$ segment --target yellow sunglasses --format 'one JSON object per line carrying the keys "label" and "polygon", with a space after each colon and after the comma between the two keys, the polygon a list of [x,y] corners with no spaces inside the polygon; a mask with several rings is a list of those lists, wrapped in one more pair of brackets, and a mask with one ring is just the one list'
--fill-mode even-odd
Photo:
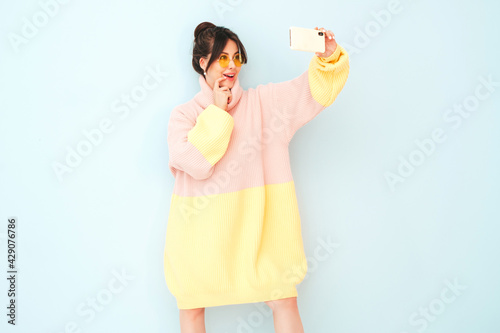
{"label": "yellow sunglasses", "polygon": [[[230,62],[229,57],[227,54],[221,54],[219,58],[219,62],[220,66],[224,68],[228,66]],[[240,67],[244,62],[244,58],[240,53],[236,53],[233,58],[234,64],[238,67]]]}

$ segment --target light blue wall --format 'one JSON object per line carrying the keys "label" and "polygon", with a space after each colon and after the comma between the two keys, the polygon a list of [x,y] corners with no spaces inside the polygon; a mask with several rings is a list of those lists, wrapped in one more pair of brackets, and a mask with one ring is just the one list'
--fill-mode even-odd
{"label": "light blue wall", "polygon": [[[306,332],[337,332],[342,333],[499,332],[500,271],[499,267],[500,141],[500,86],[498,1],[436,1],[423,0],[310,2],[306,1],[219,0],[215,1],[70,1],[42,9],[57,0],[2,2],[0,6],[0,159],[0,251],[2,275],[7,274],[7,218],[17,216],[18,286],[17,328],[6,324],[7,280],[1,279],[1,332],[79,332],[64,327],[74,325],[82,332],[179,332],[178,313],[175,300],[165,285],[162,262],[167,218],[174,179],[168,170],[167,124],[172,107],[191,99],[199,91],[198,76],[191,67],[192,32],[198,23],[208,20],[236,31],[248,51],[249,62],[240,72],[242,88],[292,79],[306,70],[312,53],[289,50],[288,26],[329,28],[350,54],[350,76],[337,101],[296,133],[289,147],[302,220],[303,236],[310,272],[298,287],[300,313]],[[272,316],[259,303],[207,308],[207,332],[273,332]],[[158,84],[133,108],[126,108],[121,96],[137,91],[150,71],[159,71]],[[68,149],[92,149],[59,179],[52,164],[66,164]],[[99,142],[86,147],[84,131],[107,130]],[[26,27],[34,19],[41,26],[35,31]],[[398,180],[393,185],[386,179],[389,173]],[[320,246],[332,242],[331,254]]]}

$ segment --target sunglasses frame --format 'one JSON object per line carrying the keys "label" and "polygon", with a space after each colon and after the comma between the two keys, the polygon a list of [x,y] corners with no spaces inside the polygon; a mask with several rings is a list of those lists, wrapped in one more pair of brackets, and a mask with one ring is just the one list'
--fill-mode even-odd
{"label": "sunglasses frame", "polygon": [[[237,67],[241,67],[244,63],[244,57],[241,53],[237,52],[233,57],[233,61]],[[218,60],[221,67],[225,68],[229,66],[230,60],[224,60],[221,59],[223,56],[228,58],[229,59],[229,55],[225,54],[221,54]],[[236,62],[235,59],[239,61],[239,66]],[[225,65],[224,67],[224,63],[226,63]]]}

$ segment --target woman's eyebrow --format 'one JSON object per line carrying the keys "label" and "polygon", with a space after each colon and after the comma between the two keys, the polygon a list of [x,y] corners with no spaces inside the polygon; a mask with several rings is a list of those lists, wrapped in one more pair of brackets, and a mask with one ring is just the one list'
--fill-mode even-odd
{"label": "woman's eyebrow", "polygon": [[[223,51],[220,53],[228,54],[228,53]],[[233,54],[236,54],[240,52],[237,51]]]}

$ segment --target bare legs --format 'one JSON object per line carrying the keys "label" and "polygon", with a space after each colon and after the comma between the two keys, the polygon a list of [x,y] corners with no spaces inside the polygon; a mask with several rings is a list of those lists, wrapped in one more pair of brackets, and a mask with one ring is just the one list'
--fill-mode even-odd
{"label": "bare legs", "polygon": [[300,317],[297,304],[297,299],[298,298],[294,297],[276,300],[268,301],[264,302],[272,309],[273,313],[275,333],[304,333],[303,326]]}
{"label": "bare legs", "polygon": [[197,308],[195,309],[179,309],[180,327],[182,333],[206,333],[205,324],[205,308]]}
{"label": "bare legs", "polygon": [[[292,297],[283,299],[268,301],[264,302],[273,310],[274,325],[275,333],[304,333],[304,329],[299,314],[296,297]],[[179,313],[181,333],[206,333],[205,324],[205,308],[197,308],[195,309],[180,309]]]}

